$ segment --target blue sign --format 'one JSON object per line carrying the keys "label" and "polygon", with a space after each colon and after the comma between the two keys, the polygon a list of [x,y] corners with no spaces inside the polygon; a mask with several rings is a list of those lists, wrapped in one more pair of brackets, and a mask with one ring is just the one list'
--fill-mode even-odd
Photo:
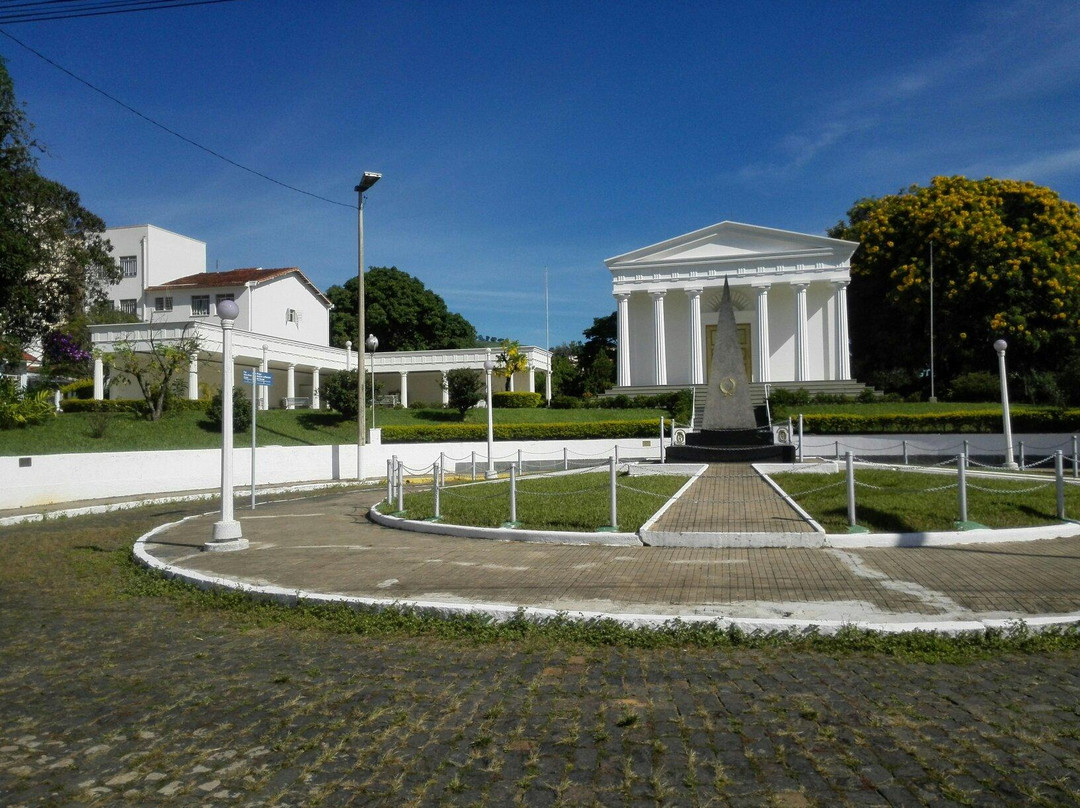
{"label": "blue sign", "polygon": [[[254,371],[254,381],[257,386],[272,386],[273,374],[269,372]],[[253,382],[253,371],[246,369],[242,371],[244,384],[250,384]]]}

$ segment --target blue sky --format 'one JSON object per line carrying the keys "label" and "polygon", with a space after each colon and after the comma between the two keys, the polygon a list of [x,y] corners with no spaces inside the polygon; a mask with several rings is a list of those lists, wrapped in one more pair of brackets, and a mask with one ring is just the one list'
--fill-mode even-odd
{"label": "blue sky", "polygon": [[551,344],[577,339],[594,318],[615,310],[605,258],[727,219],[820,234],[862,197],[883,195],[942,173],[1031,179],[1080,202],[1080,4],[1073,2],[746,3],[343,2],[295,0],[244,0],[216,5],[56,22],[9,25],[5,30],[150,117],[249,167],[354,209],[295,194],[228,165],[149,125],[0,36],[0,49],[47,153],[40,161],[43,173],[70,186],[110,225],[150,223],[207,241],[209,268],[298,265],[323,289],[356,274],[355,185],[364,170],[384,173],[365,204],[366,264],[396,266],[422,279],[481,332],[541,345],[545,342],[544,269],[549,271]]}

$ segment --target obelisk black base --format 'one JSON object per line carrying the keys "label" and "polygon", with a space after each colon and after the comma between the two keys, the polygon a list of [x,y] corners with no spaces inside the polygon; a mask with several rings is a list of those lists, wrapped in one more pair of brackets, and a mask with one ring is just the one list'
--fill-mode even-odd
{"label": "obelisk black base", "polygon": [[666,457],[669,461],[704,462],[714,463],[729,462],[755,462],[760,461],[793,462],[795,458],[795,446],[775,444],[770,428],[758,429],[708,430],[686,434],[686,445],[668,447]]}

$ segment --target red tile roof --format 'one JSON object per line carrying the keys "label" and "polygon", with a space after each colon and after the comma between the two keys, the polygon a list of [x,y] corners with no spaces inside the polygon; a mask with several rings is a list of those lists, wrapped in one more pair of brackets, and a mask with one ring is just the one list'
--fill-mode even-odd
{"label": "red tile roof", "polygon": [[240,287],[251,281],[263,283],[294,273],[321,298],[329,304],[329,300],[304,274],[298,267],[268,268],[241,268],[220,272],[204,272],[182,277],[163,284],[148,287],[146,291],[173,291],[178,289],[191,288]]}

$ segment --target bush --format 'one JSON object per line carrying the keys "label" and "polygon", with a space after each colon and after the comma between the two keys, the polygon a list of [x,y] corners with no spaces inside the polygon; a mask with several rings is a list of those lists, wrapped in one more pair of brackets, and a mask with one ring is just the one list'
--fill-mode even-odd
{"label": "bush", "polygon": [[427,409],[431,408],[427,403],[421,400],[413,400],[409,402],[408,408],[416,410],[423,409]]}
{"label": "bush", "polygon": [[145,414],[147,407],[146,402],[140,399],[99,400],[89,399],[69,399],[62,402],[62,409],[66,413],[109,412],[113,413],[122,412],[128,412],[140,414]]}
{"label": "bush", "polygon": [[[816,434],[933,433],[996,433],[1002,430],[1002,417],[1000,412],[984,411],[967,411],[960,409],[949,412],[905,414],[812,414],[804,415],[804,426],[807,431]],[[1072,432],[1080,430],[1080,409],[1027,409],[1017,408],[1012,410],[1011,419],[1014,432]]]}
{"label": "bush", "polygon": [[811,397],[808,391],[803,388],[795,390],[790,390],[782,388],[770,388],[769,397],[769,403],[771,408],[807,405],[811,403]]}
{"label": "bush", "polygon": [[358,417],[358,377],[356,369],[349,371],[339,371],[328,375],[320,382],[320,390],[322,398],[330,408],[338,412],[347,419]]}
{"label": "bush", "polygon": [[963,402],[992,402],[1000,399],[1000,381],[998,375],[988,372],[974,372],[957,376],[950,385],[950,399]]}
{"label": "bush", "polygon": [[[495,440],[565,440],[652,437],[658,435],[658,423],[650,419],[641,421],[596,422],[541,424],[494,424],[493,432]],[[383,443],[450,442],[485,441],[487,432],[485,424],[458,423],[435,425],[405,425],[385,426],[382,431]]]}
{"label": "bush", "polygon": [[14,379],[0,378],[0,429],[20,428],[40,423],[56,414],[52,394],[48,391],[44,390],[31,394],[25,394],[18,386]]}
{"label": "bush", "polygon": [[[233,413],[233,433],[247,431],[251,426],[251,402],[242,387],[235,387],[233,393],[232,409]],[[220,431],[222,427],[222,413],[223,403],[220,389],[210,401],[206,411],[209,421]]]}
{"label": "bush", "polygon": [[570,395],[556,395],[551,400],[551,408],[556,409],[577,409],[582,407],[583,403],[581,399]]}
{"label": "bush", "polygon": [[484,380],[479,372],[468,368],[457,368],[449,371],[446,376],[448,405],[451,409],[458,411],[463,419],[467,411],[474,406],[484,397],[485,389]]}
{"label": "bush", "polygon": [[94,384],[93,379],[79,379],[60,388],[61,392],[64,397],[73,397],[82,400],[92,399],[94,390]]}
{"label": "bush", "polygon": [[493,408],[538,408],[543,398],[539,393],[522,391],[503,391],[492,393],[492,404]]}

